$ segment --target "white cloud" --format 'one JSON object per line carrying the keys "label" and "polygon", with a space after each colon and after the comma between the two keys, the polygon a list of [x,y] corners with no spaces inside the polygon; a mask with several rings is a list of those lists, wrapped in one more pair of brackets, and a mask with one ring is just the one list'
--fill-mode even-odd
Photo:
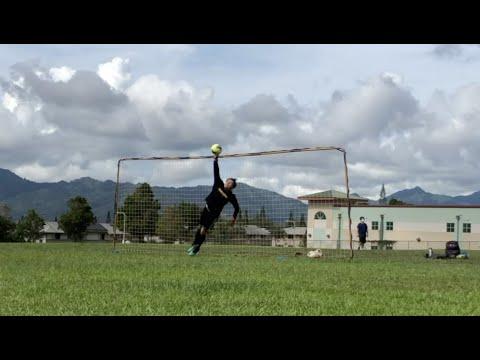
{"label": "white cloud", "polygon": [[[45,78],[46,71],[33,64],[15,64],[10,81],[0,81],[3,89],[0,142],[0,163],[37,182],[88,176],[105,179],[114,179],[117,161],[119,157],[142,155],[160,155],[209,154],[209,146],[214,143],[222,144],[226,153],[321,145],[337,145],[347,148],[352,190],[366,196],[377,194],[382,181],[393,191],[411,185],[440,189],[477,190],[479,159],[473,155],[480,152],[478,141],[480,134],[480,84],[467,84],[451,94],[437,91],[425,107],[421,105],[401,76],[390,72],[383,72],[350,89],[338,89],[322,104],[300,105],[292,95],[283,103],[273,95],[259,94],[229,110],[213,105],[214,90],[208,87],[200,88],[187,81],[169,81],[154,75],[141,76],[131,84],[127,60],[118,57],[99,66],[98,74],[92,71],[72,70],[66,67],[50,68],[50,78]],[[343,189],[343,154],[324,152],[229,160],[222,161],[222,175],[237,177],[239,181],[270,189],[291,197],[331,188]],[[150,173],[133,172],[125,178],[136,180],[148,177],[160,183],[210,183],[212,170],[205,162],[200,161],[173,169],[171,164],[164,164]]]}
{"label": "white cloud", "polygon": [[153,148],[165,150],[174,149],[192,151],[208,144],[218,143],[220,139],[232,139],[233,132],[231,114],[215,108],[211,102],[213,93],[210,89],[197,89],[185,81],[175,82],[164,81],[154,74],[141,77],[125,91],[127,95],[140,117],[145,130]]}
{"label": "white cloud", "polygon": [[379,181],[382,179],[388,179],[395,176],[395,171],[388,170],[371,163],[356,162],[349,165],[349,169],[352,175],[358,177],[366,177],[370,179],[375,179]]}
{"label": "white cloud", "polygon": [[313,188],[305,187],[297,185],[285,185],[280,193],[285,196],[288,197],[293,198],[297,198],[300,196],[311,194],[322,191],[331,189],[329,188],[321,189],[317,188]]}
{"label": "white cloud", "polygon": [[194,89],[187,82],[181,81],[176,83],[172,83],[161,79],[155,75],[147,75],[141,77],[125,91],[132,102],[133,102],[139,107],[141,112],[161,112],[166,104],[171,98],[182,94],[191,98],[194,94]]}
{"label": "white cloud", "polygon": [[45,135],[50,135],[55,133],[58,129],[57,127],[53,126],[49,126],[45,128],[40,130],[40,134]]}
{"label": "white cloud", "polygon": [[19,166],[13,169],[16,174],[24,178],[30,179],[34,179],[37,181],[55,181],[56,179],[52,174],[51,170],[55,170],[55,167],[48,167],[42,166],[37,163],[27,164]]}
{"label": "white cloud", "polygon": [[279,134],[279,131],[275,126],[271,125],[261,125],[258,131],[263,135],[272,135]]}
{"label": "white cloud", "polygon": [[44,71],[38,70],[40,69],[36,69],[35,68],[34,73],[39,79],[43,80],[47,80],[48,78]]}
{"label": "white cloud", "polygon": [[52,68],[48,71],[53,81],[57,82],[61,81],[62,82],[68,82],[74,75],[76,71],[75,70],[65,66],[61,66],[63,67],[56,68]]}
{"label": "white cloud", "polygon": [[106,82],[114,89],[118,91],[122,91],[131,78],[131,75],[129,71],[129,59],[123,59],[119,57],[115,57],[109,62],[98,65],[97,75],[101,78]]}
{"label": "white cloud", "polygon": [[8,92],[5,92],[3,97],[3,101],[2,102],[4,107],[8,110],[13,113],[17,107],[18,105],[18,101],[15,97],[11,96]]}
{"label": "white cloud", "polygon": [[25,80],[21,75],[18,79],[14,80],[12,80],[12,83],[22,89],[24,89],[25,85]]}
{"label": "white cloud", "polygon": [[279,179],[275,177],[257,177],[253,176],[255,177],[242,178],[244,177],[238,177],[237,180],[239,182],[245,183],[251,186],[279,191],[281,191],[279,187],[280,183]]}
{"label": "white cloud", "polygon": [[382,77],[391,81],[397,85],[402,85],[403,81],[402,77],[399,75],[394,73],[388,72],[384,72],[383,74],[382,72]]}

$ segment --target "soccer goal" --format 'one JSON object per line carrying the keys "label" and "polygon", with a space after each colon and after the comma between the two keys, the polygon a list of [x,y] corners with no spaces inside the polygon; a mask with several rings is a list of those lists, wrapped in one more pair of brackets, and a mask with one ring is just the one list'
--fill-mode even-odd
{"label": "soccer goal", "polygon": [[[237,179],[233,191],[240,206],[234,223],[233,218],[235,208],[228,202],[205,232],[205,239],[197,256],[222,255],[249,255],[333,257],[353,258],[353,249],[350,210],[353,197],[350,195],[346,151],[342,148],[329,146],[219,155],[217,163],[220,177],[224,183],[229,178]],[[187,250],[196,238],[205,214],[210,215],[206,199],[212,191],[218,191],[214,187],[214,156],[189,156],[139,157],[123,158],[118,161],[114,216],[114,248],[118,251],[145,251],[150,252],[187,254]]]}

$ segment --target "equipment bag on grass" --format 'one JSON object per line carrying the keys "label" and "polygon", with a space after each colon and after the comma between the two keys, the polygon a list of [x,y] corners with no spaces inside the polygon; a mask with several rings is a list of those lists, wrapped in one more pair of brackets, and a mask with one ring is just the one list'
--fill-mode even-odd
{"label": "equipment bag on grass", "polygon": [[457,241],[448,241],[446,244],[445,255],[448,257],[455,257],[460,254],[460,249],[459,245]]}

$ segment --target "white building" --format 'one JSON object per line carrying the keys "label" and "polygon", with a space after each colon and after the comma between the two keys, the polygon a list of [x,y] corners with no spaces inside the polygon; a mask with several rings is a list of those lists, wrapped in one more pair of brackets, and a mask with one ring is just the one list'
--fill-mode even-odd
{"label": "white building", "polygon": [[[87,229],[86,233],[82,241],[112,241],[114,234],[114,230],[112,225],[105,223],[96,223],[90,225]],[[68,238],[64,231],[60,228],[58,222],[52,221],[47,221],[41,231],[42,237],[37,241],[43,243],[47,242],[68,241],[73,241]],[[122,239],[123,235],[123,231],[117,230],[117,238]]]}
{"label": "white building", "polygon": [[[480,249],[480,205],[374,205],[368,204],[368,199],[353,195],[350,200],[351,206],[352,232],[355,249],[358,245],[358,238],[357,227],[360,217],[364,217],[368,227],[367,248],[373,248],[382,247],[396,249],[426,249],[430,247],[443,250],[447,241],[455,240],[460,242],[460,246],[467,250]],[[307,246],[313,248],[349,248],[348,215],[348,208],[346,194],[336,191],[323,192],[299,197],[300,200],[308,200],[307,233]]]}
{"label": "white building", "polygon": [[273,246],[296,247],[303,247],[305,243],[307,234],[307,227],[290,227],[282,230],[287,234],[283,237],[275,238],[271,241]]}
{"label": "white building", "polygon": [[59,226],[58,222],[50,221],[46,221],[44,226],[42,230],[39,232],[42,234],[41,237],[38,242],[46,243],[47,242],[64,241],[68,241],[68,237],[67,236],[62,229],[59,228]]}

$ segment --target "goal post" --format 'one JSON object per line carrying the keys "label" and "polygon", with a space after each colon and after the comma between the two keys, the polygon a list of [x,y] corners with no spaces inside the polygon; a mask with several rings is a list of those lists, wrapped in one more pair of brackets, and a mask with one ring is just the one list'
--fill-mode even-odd
{"label": "goal post", "polygon": [[[234,211],[232,204],[227,203],[221,213],[207,230],[199,254],[268,255],[303,256],[316,249],[322,258],[352,258],[354,249],[352,236],[351,201],[346,151],[342,147],[330,146],[313,147],[230,154],[223,154],[218,157],[220,176],[224,182],[229,178],[235,178],[237,185],[233,190],[240,208],[235,222],[232,222]],[[213,155],[197,156],[127,157],[118,160],[114,204],[113,245],[115,250],[187,254],[187,250],[198,235],[202,215],[206,210],[206,198],[212,190],[214,181],[213,168]]]}

